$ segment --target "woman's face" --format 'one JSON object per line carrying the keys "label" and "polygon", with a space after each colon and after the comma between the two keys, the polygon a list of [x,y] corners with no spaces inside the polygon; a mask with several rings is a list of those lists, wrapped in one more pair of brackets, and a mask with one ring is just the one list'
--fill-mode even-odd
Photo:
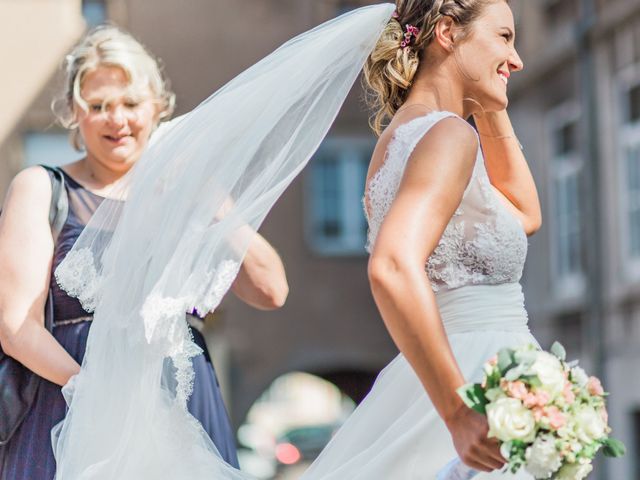
{"label": "woman's face", "polygon": [[477,101],[487,111],[499,111],[505,109],[508,103],[507,92],[507,86],[511,73],[522,70],[523,64],[514,46],[515,32],[513,14],[507,3],[501,1],[496,3],[492,3],[485,7],[483,14],[471,25],[471,30],[469,37],[462,42],[458,48],[459,62],[464,72],[466,94]]}
{"label": "woman's face", "polygon": [[124,172],[140,157],[146,146],[151,133],[158,119],[158,108],[151,91],[148,86],[137,89],[136,98],[131,98],[130,87],[126,74],[121,68],[109,66],[101,66],[85,75],[81,88],[81,95],[89,107],[86,112],[76,104],[75,108],[80,132],[89,158],[112,170]]}

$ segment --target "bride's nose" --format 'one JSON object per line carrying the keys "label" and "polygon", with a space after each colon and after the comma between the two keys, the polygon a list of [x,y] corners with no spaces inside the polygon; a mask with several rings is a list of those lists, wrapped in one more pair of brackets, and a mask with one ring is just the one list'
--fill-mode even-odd
{"label": "bride's nose", "polygon": [[514,48],[510,57],[508,61],[509,65],[510,71],[515,72],[523,70],[524,66],[523,62],[516,50]]}

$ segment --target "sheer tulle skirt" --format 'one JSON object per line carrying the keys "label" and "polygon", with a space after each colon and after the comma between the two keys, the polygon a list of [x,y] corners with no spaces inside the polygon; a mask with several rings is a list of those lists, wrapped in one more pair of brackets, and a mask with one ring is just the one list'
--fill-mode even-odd
{"label": "sheer tulle skirt", "polygon": [[[344,480],[435,479],[438,471],[457,455],[449,433],[425,392],[415,373],[401,353],[382,371],[370,393],[307,472],[303,475],[302,479]],[[466,379],[473,381],[481,381],[483,364],[501,348],[529,343],[537,344],[527,327],[527,315],[524,308],[522,290],[519,284],[470,286],[437,294],[437,299],[452,349]],[[478,480],[489,478],[510,478],[528,480],[533,478],[524,473],[513,475],[496,472],[476,476]]]}

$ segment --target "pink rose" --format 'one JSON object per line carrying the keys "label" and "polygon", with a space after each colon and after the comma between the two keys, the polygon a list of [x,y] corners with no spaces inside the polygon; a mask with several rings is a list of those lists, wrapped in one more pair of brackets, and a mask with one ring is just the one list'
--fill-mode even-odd
{"label": "pink rose", "polygon": [[563,396],[565,400],[568,404],[571,404],[575,402],[575,395],[572,389],[572,387],[571,383],[567,382],[565,385],[563,392]]}
{"label": "pink rose", "polygon": [[587,389],[590,394],[596,396],[601,396],[604,394],[604,390],[600,381],[598,378],[591,376],[588,381],[587,385]]}
{"label": "pink rose", "polygon": [[566,416],[556,407],[554,406],[544,407],[544,412],[545,416],[548,421],[551,428],[557,430],[561,428],[566,425]]}
{"label": "pink rose", "polygon": [[550,395],[547,391],[543,390],[539,390],[536,394],[536,401],[538,406],[543,407],[549,403],[550,399]]}
{"label": "pink rose", "polygon": [[521,381],[516,381],[507,383],[507,392],[511,397],[516,398],[524,401],[528,394],[529,393],[525,384]]}
{"label": "pink rose", "polygon": [[527,394],[523,400],[524,405],[528,408],[538,407],[538,400],[536,394],[529,392]]}
{"label": "pink rose", "polygon": [[536,408],[533,408],[532,412],[534,416],[535,421],[538,422],[544,417],[544,413],[543,409],[539,407],[534,407]]}

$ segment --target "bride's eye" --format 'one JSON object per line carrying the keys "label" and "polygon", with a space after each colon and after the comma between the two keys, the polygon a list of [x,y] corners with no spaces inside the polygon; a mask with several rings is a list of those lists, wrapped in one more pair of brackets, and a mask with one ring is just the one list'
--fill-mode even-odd
{"label": "bride's eye", "polygon": [[97,113],[102,112],[103,108],[102,104],[95,103],[89,105],[89,111]]}

